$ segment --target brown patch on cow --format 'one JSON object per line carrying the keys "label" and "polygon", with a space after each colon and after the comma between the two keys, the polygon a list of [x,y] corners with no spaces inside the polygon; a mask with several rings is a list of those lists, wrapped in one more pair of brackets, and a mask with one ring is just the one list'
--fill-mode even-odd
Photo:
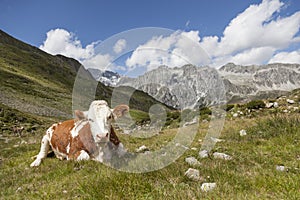
{"label": "brown patch on cow", "polygon": [[113,110],[113,113],[116,118],[119,118],[123,116],[129,111],[129,107],[126,105],[120,105],[116,106]]}
{"label": "brown patch on cow", "polygon": [[69,155],[68,154],[69,159],[75,159],[79,156],[81,152],[79,151],[83,150],[87,152],[92,158],[97,152],[97,146],[91,133],[89,124],[85,124],[82,129],[79,130],[78,136],[71,138],[71,144],[70,148]]}
{"label": "brown patch on cow", "polygon": [[71,138],[71,134],[70,130],[75,126],[75,124],[74,120],[67,120],[69,121],[65,121],[58,125],[52,127],[53,131],[50,143],[53,149],[57,149],[58,151],[62,153],[67,154],[67,147],[70,142]]}
{"label": "brown patch on cow", "polygon": [[115,145],[119,145],[120,141],[115,132],[112,126],[111,126],[110,141]]}

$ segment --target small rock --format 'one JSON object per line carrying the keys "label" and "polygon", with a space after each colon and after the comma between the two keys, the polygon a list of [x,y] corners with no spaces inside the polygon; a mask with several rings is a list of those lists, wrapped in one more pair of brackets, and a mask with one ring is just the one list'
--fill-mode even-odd
{"label": "small rock", "polygon": [[196,151],[198,149],[195,147],[193,147],[190,149]]}
{"label": "small rock", "polygon": [[22,187],[18,187],[16,191],[16,192],[20,192],[22,189]]}
{"label": "small rock", "polygon": [[190,166],[197,167],[195,166],[199,166],[202,164],[194,157],[187,157],[186,159],[185,157],[185,162],[187,162]]}
{"label": "small rock", "polygon": [[149,149],[144,145],[141,146],[137,149],[136,150],[137,154],[138,153],[149,151]]}
{"label": "small rock", "polygon": [[195,181],[199,181],[202,180],[202,176],[201,178],[200,175],[199,170],[191,168],[190,168],[185,172],[185,176],[186,176],[190,179]]}
{"label": "small rock", "polygon": [[289,99],[285,100],[290,104],[294,104],[296,102],[293,100]]}
{"label": "small rock", "polygon": [[286,170],[285,167],[286,166],[281,165],[277,165],[276,168],[277,172],[278,171],[284,172]]}
{"label": "small rock", "polygon": [[246,130],[242,129],[243,130],[240,130],[239,134],[240,132],[240,136],[246,136],[247,135]]}
{"label": "small rock", "polygon": [[200,158],[204,158],[208,157],[208,151],[207,150],[203,150],[199,152],[199,156]]}
{"label": "small rock", "polygon": [[21,145],[24,144],[29,144],[24,140],[23,139],[20,143]]}
{"label": "small rock", "polygon": [[224,153],[214,152],[216,153],[213,153],[214,158],[228,160],[232,160],[232,157]]}
{"label": "small rock", "polygon": [[216,183],[203,183],[201,186],[201,190],[205,192],[211,191],[212,190],[216,187]]}
{"label": "small rock", "polygon": [[265,107],[268,108],[270,108],[274,106],[274,103],[266,103]]}
{"label": "small rock", "polygon": [[68,190],[66,190],[61,191],[65,194],[69,193],[66,191]]}
{"label": "small rock", "polygon": [[288,113],[288,110],[284,109],[286,110],[283,110],[284,113]]}
{"label": "small rock", "polygon": [[275,101],[273,107],[276,108],[280,107],[278,106],[280,105],[276,102]]}
{"label": "small rock", "polygon": [[234,112],[233,117],[237,118],[235,117],[238,117],[238,113],[235,113]]}
{"label": "small rock", "polygon": [[299,110],[299,107],[293,107],[294,112],[295,111]]}
{"label": "small rock", "polygon": [[213,137],[211,137],[211,140],[216,143],[217,142],[222,142],[226,140],[224,140]]}

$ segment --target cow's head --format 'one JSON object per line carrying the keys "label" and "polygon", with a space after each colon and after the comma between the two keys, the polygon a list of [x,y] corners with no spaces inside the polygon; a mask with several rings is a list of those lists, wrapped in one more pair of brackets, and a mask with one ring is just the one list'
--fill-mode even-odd
{"label": "cow's head", "polygon": [[76,118],[81,119],[88,119],[93,137],[96,143],[105,142],[109,140],[111,129],[111,124],[112,120],[121,117],[127,112],[129,111],[129,107],[126,105],[119,105],[114,108],[115,109],[110,109],[106,101],[102,100],[96,100],[91,103],[89,110],[84,112],[76,110],[75,113]]}

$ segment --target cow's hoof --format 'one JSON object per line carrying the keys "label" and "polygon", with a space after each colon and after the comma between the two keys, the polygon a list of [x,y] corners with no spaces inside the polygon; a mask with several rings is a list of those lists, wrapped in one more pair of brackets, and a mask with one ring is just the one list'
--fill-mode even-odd
{"label": "cow's hoof", "polygon": [[30,167],[36,167],[40,165],[41,164],[41,160],[40,159],[36,159],[33,163],[31,163]]}

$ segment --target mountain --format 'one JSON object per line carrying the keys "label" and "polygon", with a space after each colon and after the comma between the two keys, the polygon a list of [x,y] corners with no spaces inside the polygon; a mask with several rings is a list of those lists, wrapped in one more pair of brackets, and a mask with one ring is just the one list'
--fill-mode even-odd
{"label": "mountain", "polygon": [[102,83],[107,86],[116,86],[119,81],[121,77],[118,73],[106,70],[104,71],[102,71],[98,69],[92,68],[88,68],[88,70],[94,78],[96,80]]}
{"label": "mountain", "polygon": [[166,104],[175,108],[185,108],[198,107],[204,105],[213,104],[219,102],[222,95],[222,80],[219,76],[218,72],[214,68],[204,67],[200,68],[192,65],[186,65],[180,68],[170,68],[166,66],[161,66],[154,70],[148,72],[143,75],[136,78],[122,78],[118,84],[119,85],[127,85],[143,91],[149,94],[158,100]]}
{"label": "mountain", "polygon": [[[72,105],[74,101],[81,102],[83,106],[79,105],[78,109],[88,109],[83,105],[88,105],[87,100],[100,99],[107,100],[109,104],[113,94],[119,98],[114,99],[114,103],[129,103],[125,101],[130,98],[129,106],[133,109],[148,111],[152,104],[162,104],[147,94],[129,87],[122,87],[114,88],[108,87],[101,83],[96,82],[91,75],[77,60],[60,55],[51,55],[33,46],[27,44],[10,36],[6,33],[0,30],[0,104],[19,111],[41,116],[45,116],[65,119],[72,117]],[[74,96],[75,90],[80,91]],[[87,92],[91,96],[86,96]],[[73,87],[77,84],[77,88]]]}
{"label": "mountain", "polygon": [[218,69],[208,67],[198,67],[191,65],[185,65],[179,68],[178,67],[172,68],[165,66],[161,66],[154,70],[148,72],[141,76],[134,78],[122,77],[117,85],[123,85],[130,86],[143,91],[149,94],[158,100],[166,104],[175,108],[196,107],[216,104],[220,101],[223,101],[225,96],[228,103],[232,103],[244,101],[248,101],[252,99],[261,99],[269,97],[274,98],[294,89],[300,88],[300,64],[271,64],[259,66],[254,65],[250,66],[243,66],[230,63]]}
{"label": "mountain", "polygon": [[239,99],[243,99],[246,100],[256,98],[277,97],[295,89],[300,88],[300,64],[284,64],[280,63],[264,65],[255,65],[245,66],[237,65],[230,63],[218,69],[220,75],[223,77],[225,86],[226,87],[227,95],[231,101],[235,101]]}

